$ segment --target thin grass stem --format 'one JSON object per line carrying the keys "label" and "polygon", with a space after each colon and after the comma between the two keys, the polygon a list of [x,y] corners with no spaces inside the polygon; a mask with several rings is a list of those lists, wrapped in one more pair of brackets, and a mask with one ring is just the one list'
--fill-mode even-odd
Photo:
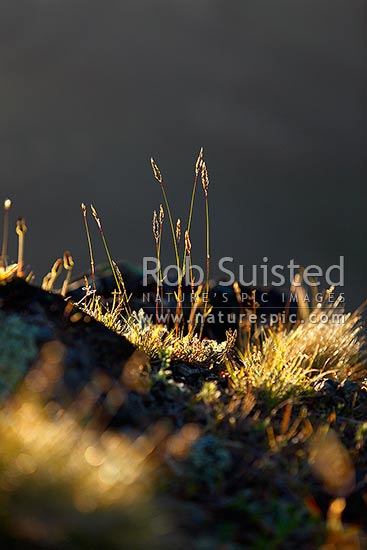
{"label": "thin grass stem", "polygon": [[9,230],[9,213],[11,206],[11,200],[7,198],[4,202],[4,215],[3,234],[2,249],[0,261],[0,266],[6,269],[7,267],[7,250]]}
{"label": "thin grass stem", "polygon": [[67,292],[71,277],[72,271],[74,264],[74,263],[73,259],[71,255],[67,250],[64,254],[63,259],[63,266],[67,273],[61,289],[61,296],[66,297]]}
{"label": "thin grass stem", "polygon": [[24,277],[23,265],[24,267],[24,250],[25,234],[27,229],[24,218],[18,218],[16,228],[16,232],[18,236],[18,250],[17,273],[17,277]]}
{"label": "thin grass stem", "polygon": [[83,202],[81,205],[84,221],[86,233],[88,244],[89,254],[90,258],[91,274],[93,289],[96,290],[95,275],[95,265],[92,245],[87,217],[87,210],[86,206]]}
{"label": "thin grass stem", "polygon": [[121,289],[120,283],[112,260],[106,240],[104,234],[101,222],[97,212],[93,205],[91,205],[91,210],[99,229],[104,248],[109,262],[112,273],[114,277],[117,288],[120,294],[122,292]]}

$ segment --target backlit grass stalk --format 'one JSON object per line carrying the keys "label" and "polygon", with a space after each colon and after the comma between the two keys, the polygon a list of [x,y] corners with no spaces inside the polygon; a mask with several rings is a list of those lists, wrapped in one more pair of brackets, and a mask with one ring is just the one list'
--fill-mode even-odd
{"label": "backlit grass stalk", "polygon": [[307,293],[302,285],[303,281],[303,268],[300,273],[296,273],[293,281],[290,288],[290,297],[294,296],[298,297],[296,301],[298,305],[297,310],[297,321],[300,322],[304,321],[308,318],[310,313],[307,298]]}
{"label": "backlit grass stalk", "polygon": [[198,296],[194,291],[194,287],[195,281],[193,275],[192,265],[191,246],[191,242],[188,230],[185,233],[185,244],[186,256],[189,260],[189,273],[191,294],[190,295],[190,303],[191,305],[190,310],[190,314],[188,326],[188,333],[191,334],[193,330],[195,325],[194,320],[197,307],[197,302]]}
{"label": "backlit grass stalk", "polygon": [[161,263],[161,243],[163,230],[164,214],[164,210],[162,204],[160,204],[159,212],[159,216],[154,209],[152,226],[156,249],[157,259],[159,268],[158,271],[158,278],[156,286],[156,323],[158,323],[159,317],[158,313],[159,307],[159,300],[161,303],[161,315],[163,315],[163,290],[162,281],[163,277]]}
{"label": "backlit grass stalk", "polygon": [[[124,280],[121,272],[118,266],[114,260],[112,260],[113,266],[121,287],[122,289],[122,305],[129,316],[131,313],[131,308],[129,302],[129,297],[128,297],[126,289]],[[120,307],[120,303],[118,307]]]}
{"label": "backlit grass stalk", "polygon": [[[181,315],[182,315],[182,278],[183,274],[182,269],[178,274],[178,287],[177,302],[175,316],[176,314],[176,320],[175,325],[176,329],[176,333],[178,333],[179,326],[180,324],[179,320]],[[176,242],[178,243],[180,242],[181,234],[181,223],[180,219],[178,219],[176,225]]]}
{"label": "backlit grass stalk", "polygon": [[196,314],[198,309],[201,308],[203,303],[202,298],[203,285],[199,285],[195,293],[194,294],[194,301],[191,307],[190,315],[189,320],[189,334],[191,334],[195,328],[196,326]]}
{"label": "backlit grass stalk", "polygon": [[24,263],[24,248],[25,234],[27,229],[24,218],[19,217],[17,221],[16,230],[18,237],[18,252],[17,273],[17,277],[23,277],[24,273],[23,269]]}
{"label": "backlit grass stalk", "polygon": [[52,290],[54,285],[57,278],[61,273],[63,265],[63,260],[59,257],[54,263],[52,268],[50,272],[43,278],[42,287],[42,289],[46,291],[50,291]]}
{"label": "backlit grass stalk", "polygon": [[109,250],[104,234],[102,225],[100,219],[96,210],[92,204],[91,207],[92,214],[97,224],[108,260],[110,265],[111,270],[114,277],[117,288],[120,293],[122,292],[121,290],[120,283],[117,276]]}
{"label": "backlit grass stalk", "polygon": [[163,298],[164,300],[163,283],[163,277],[161,261],[161,247],[163,230],[164,214],[164,209],[162,204],[160,204],[159,213],[158,220],[159,218],[159,231],[158,252],[157,257],[159,264],[159,277],[160,285],[161,307],[161,315],[163,315],[164,311],[164,305]]}
{"label": "backlit grass stalk", "polygon": [[100,232],[101,237],[114,279],[117,287],[118,292],[122,298],[123,305],[128,312],[130,310],[128,297],[122,275],[116,264],[112,259],[109,250],[104,234],[102,224],[97,212],[93,205],[91,205],[91,210]]}
{"label": "backlit grass stalk", "polygon": [[[195,198],[199,174],[201,172],[203,161],[203,157],[204,151],[202,146],[201,148],[196,162],[195,169],[195,174],[192,192],[191,196],[190,207],[187,225],[187,230],[188,235],[190,234]],[[186,265],[186,257],[187,253],[186,242],[185,243],[185,247],[183,257],[182,266],[183,276],[184,276]]]}
{"label": "backlit grass stalk", "polygon": [[61,295],[64,297],[66,297],[67,292],[71,277],[72,271],[74,264],[73,258],[69,252],[70,251],[65,251],[63,258],[63,266],[67,273],[64,281],[62,286]]}
{"label": "backlit grass stalk", "polygon": [[183,301],[182,294],[182,280],[179,280],[178,284],[177,295],[175,295],[176,300],[175,321],[175,326],[176,336],[178,336],[180,323],[181,319],[182,311],[182,299]]}
{"label": "backlit grass stalk", "polygon": [[[210,238],[209,215],[209,203],[208,196],[209,180],[207,168],[205,163],[203,160],[201,168],[201,176],[202,184],[204,192],[205,199],[205,203],[206,241],[206,274],[205,287],[204,310],[204,323],[206,317],[208,314],[208,307],[209,287],[210,265]],[[203,323],[202,325],[200,335],[202,335],[203,327]]]}
{"label": "backlit grass stalk", "polygon": [[1,256],[0,267],[7,268],[7,250],[9,230],[9,213],[11,206],[11,200],[7,198],[4,202],[4,215],[3,234],[2,249]]}
{"label": "backlit grass stalk", "polygon": [[189,259],[189,274],[191,290],[192,294],[194,290],[194,279],[192,273],[192,266],[191,247],[192,249],[189,233],[187,230],[185,233],[185,248],[187,252],[187,256]]}
{"label": "backlit grass stalk", "polygon": [[163,179],[160,171],[158,167],[153,158],[151,158],[151,164],[155,179],[157,180],[160,185],[164,200],[168,215],[172,236],[173,243],[174,247],[176,262],[178,270],[180,265],[179,258],[177,241],[176,236],[175,229],[167,195],[165,189]]}
{"label": "backlit grass stalk", "polygon": [[[158,218],[156,210],[154,210],[153,215],[153,219],[152,224],[153,234],[155,242],[156,250],[158,265],[160,265],[160,225],[158,221]],[[156,285],[156,295],[155,304],[156,320],[157,325],[158,323],[159,300],[160,294],[160,281],[158,278]]]}
{"label": "backlit grass stalk", "polygon": [[[154,176],[160,185],[164,200],[168,215],[171,230],[176,262],[178,282],[177,295],[179,299],[182,292],[182,279],[180,267],[180,262],[178,248],[177,238],[170,207],[167,195],[165,189],[163,179],[160,171],[158,167],[153,158],[151,158],[151,164]],[[176,315],[177,320],[177,313],[180,308],[180,299],[177,300]],[[179,323],[176,321],[175,323],[176,333],[178,333]]]}
{"label": "backlit grass stalk", "polygon": [[[191,197],[189,213],[186,232],[185,233],[185,243],[182,262],[182,267],[181,271],[179,275],[180,278],[178,288],[178,304],[176,310],[176,318],[182,311],[181,300],[182,292],[179,291],[182,289],[182,281],[186,273],[186,259],[189,255],[190,259],[190,281],[192,276],[192,262],[190,253],[191,249],[191,245],[189,237],[190,232],[194,206],[198,177],[202,166],[203,160],[203,148],[201,147],[196,163],[195,168],[195,174]],[[187,247],[189,241],[190,245],[190,252]],[[191,327],[189,323],[189,332],[191,331]],[[190,286],[193,288],[193,285]]]}
{"label": "backlit grass stalk", "polygon": [[[238,282],[236,280],[232,286],[234,291],[238,309],[239,309],[239,319],[244,319],[245,312],[243,306],[241,289]],[[245,346],[244,345],[244,331],[245,333],[247,323],[242,322],[244,321],[239,321],[238,326],[238,334],[239,346],[240,350],[244,350]]]}
{"label": "backlit grass stalk", "polygon": [[95,265],[92,245],[87,217],[87,210],[86,206],[83,202],[81,205],[84,221],[87,239],[90,258],[91,272],[91,274],[93,289],[96,290],[95,277]]}
{"label": "backlit grass stalk", "polygon": [[122,309],[121,306],[122,305],[127,315],[131,315],[132,311],[130,306],[129,299],[126,289],[124,280],[121,272],[118,266],[114,260],[112,260],[112,261],[116,275],[119,281],[121,289],[122,289],[122,299],[118,304],[116,308],[111,311],[112,314],[118,314],[118,311]]}

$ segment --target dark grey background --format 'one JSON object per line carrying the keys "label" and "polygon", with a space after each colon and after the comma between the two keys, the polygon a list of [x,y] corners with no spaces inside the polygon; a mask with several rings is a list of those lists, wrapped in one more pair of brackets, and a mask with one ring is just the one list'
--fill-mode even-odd
{"label": "dark grey background", "polygon": [[[304,264],[316,263],[326,267],[345,254],[347,304],[354,307],[366,297],[367,252],[366,247],[366,25],[364,0],[65,0],[2,0],[0,6],[0,172],[1,200],[10,195],[14,202],[13,216],[25,215],[28,226],[26,255],[39,280],[65,248],[70,249],[76,261],[76,272],[87,268],[87,250],[80,208],[81,201],[94,203],[100,213],[113,257],[138,261],[155,250],[151,234],[151,212],[161,201],[159,187],[150,174],[149,158],[153,153],[164,175],[175,216],[186,218],[195,159],[200,146],[204,144],[209,168],[213,261],[226,254],[245,264],[259,263],[265,254],[272,263],[282,263],[293,257]],[[204,248],[203,203],[200,192],[192,238],[196,259],[201,261]],[[97,260],[104,260],[100,244],[96,245]],[[16,241],[12,234],[11,253],[16,257]]]}

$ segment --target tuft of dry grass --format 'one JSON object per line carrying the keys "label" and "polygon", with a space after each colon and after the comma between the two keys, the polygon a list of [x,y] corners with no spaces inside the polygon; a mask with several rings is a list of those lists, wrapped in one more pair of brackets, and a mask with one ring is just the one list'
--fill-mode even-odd
{"label": "tuft of dry grass", "polygon": [[201,339],[198,335],[192,334],[185,335],[181,334],[177,336],[175,330],[169,330],[165,325],[157,325],[147,321],[143,309],[138,313],[134,312],[129,318],[121,333],[132,343],[153,359],[161,358],[162,353],[167,354],[171,360],[178,360],[203,365],[220,364],[227,360],[232,353],[235,345],[235,338],[232,333],[228,332],[226,340],[220,343],[213,340],[205,339]]}
{"label": "tuft of dry grass", "polygon": [[236,391],[246,392],[249,387],[265,393],[272,399],[283,399],[290,395],[295,396],[312,390],[321,379],[329,377],[341,382],[347,379],[362,379],[366,374],[366,365],[364,349],[365,339],[362,333],[362,309],[352,314],[341,313],[336,302],[332,305],[316,308],[306,320],[302,322],[294,329],[288,329],[282,325],[271,329],[264,329],[258,343],[244,352],[238,352],[239,362],[228,362],[228,369],[233,387]]}
{"label": "tuft of dry grass", "polygon": [[[103,230],[100,218],[95,208],[91,205],[92,214],[98,226],[117,289],[113,293],[112,303],[103,300],[95,293],[94,260],[87,218],[87,207],[82,203],[83,218],[86,230],[91,263],[92,288],[86,280],[86,295],[78,304],[86,313],[116,332],[125,336],[140,349],[155,359],[164,349],[173,358],[202,364],[221,363],[228,357],[234,345],[233,336],[228,337],[226,341],[220,344],[202,338],[203,326],[211,308],[208,302],[210,265],[209,224],[209,208],[208,197],[209,179],[203,149],[201,147],[195,166],[195,174],[187,225],[184,235],[184,249],[181,267],[178,247],[180,243],[182,230],[180,217],[174,225],[162,174],[153,158],[151,164],[154,176],[160,185],[170,225],[177,267],[178,281],[176,296],[177,304],[174,319],[174,331],[169,330],[167,326],[158,324],[159,312],[163,314],[163,297],[161,257],[161,248],[164,213],[162,203],[159,208],[159,214],[153,210],[152,228],[157,256],[160,267],[156,291],[156,325],[147,320],[143,320],[144,312],[131,312],[123,279],[116,264],[111,257]],[[190,230],[198,180],[200,173],[205,200],[206,240],[206,276],[205,289],[201,284],[195,292],[195,283],[192,272],[192,247],[190,239]],[[191,305],[187,335],[182,324],[182,282],[189,260],[189,271],[192,293],[195,297]],[[195,315],[199,307],[203,309],[198,336],[195,332]]]}

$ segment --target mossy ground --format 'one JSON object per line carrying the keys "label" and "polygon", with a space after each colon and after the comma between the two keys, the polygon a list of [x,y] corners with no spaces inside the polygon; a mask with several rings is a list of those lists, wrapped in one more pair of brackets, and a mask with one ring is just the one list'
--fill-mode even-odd
{"label": "mossy ground", "polygon": [[317,329],[314,325],[298,336],[279,333],[260,350],[207,363],[181,360],[170,353],[149,356],[81,311],[69,306],[63,299],[17,280],[0,287],[2,333],[17,334],[18,348],[12,343],[12,362],[2,366],[8,374],[17,371],[17,386],[13,380],[0,410],[0,496],[2,504],[0,535],[4,548],[128,548],[193,548],[197,550],[364,548],[367,516],[365,478],[367,471],[367,393],[364,386],[360,317],[352,318],[344,328]]}

